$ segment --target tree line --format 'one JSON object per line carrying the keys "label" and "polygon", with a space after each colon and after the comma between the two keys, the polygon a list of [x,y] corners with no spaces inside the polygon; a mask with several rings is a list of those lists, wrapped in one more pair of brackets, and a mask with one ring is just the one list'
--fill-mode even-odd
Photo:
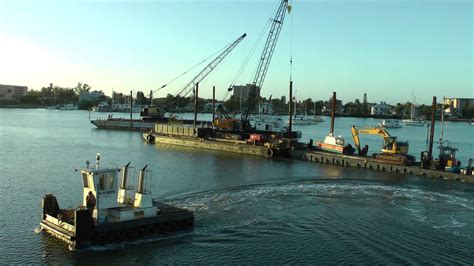
{"label": "tree line", "polygon": [[[43,87],[39,90],[29,90],[27,95],[20,99],[20,104],[33,105],[59,105],[69,103],[78,104],[80,109],[87,109],[101,102],[107,101],[111,105],[112,103],[123,104],[130,103],[130,95],[121,93],[113,92],[112,97],[103,95],[96,100],[84,102],[79,102],[80,96],[90,92],[93,88],[86,83],[79,82],[75,87],[63,87],[59,86],[47,87]],[[169,94],[165,97],[153,99],[153,105],[158,106],[166,111],[188,111],[193,109],[193,97],[185,97],[178,95]],[[305,115],[319,115],[323,114],[323,110],[331,111],[331,98],[324,100],[315,100],[309,98],[295,102],[296,108],[293,109],[295,113]],[[343,104],[339,99],[336,103],[336,109],[339,114],[361,117],[367,117],[371,116],[371,108],[372,104],[355,99],[355,100]],[[224,109],[230,113],[238,113],[247,109],[248,103],[246,99],[241,100],[236,97],[232,96],[224,102]],[[273,105],[273,110],[278,114],[287,114],[289,109],[286,97],[274,98],[269,98],[261,97],[258,101],[269,102]],[[409,117],[410,112],[409,110],[411,103],[398,103],[392,107],[391,113],[394,117],[403,118]],[[134,105],[150,105],[150,99],[145,96],[143,92],[139,91],[135,94]],[[422,105],[417,106],[418,117],[427,118],[431,117],[431,105]],[[462,118],[470,119],[474,118],[474,106],[471,105],[464,108],[460,114]],[[212,99],[198,98],[199,111],[203,111],[206,103],[212,102]],[[450,106],[438,104],[437,110],[445,109]],[[257,107],[253,106],[251,109],[257,112]]]}

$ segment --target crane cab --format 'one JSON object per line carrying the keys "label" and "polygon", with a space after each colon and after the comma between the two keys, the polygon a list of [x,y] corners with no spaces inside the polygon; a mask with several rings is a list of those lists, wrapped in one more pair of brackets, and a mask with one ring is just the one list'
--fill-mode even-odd
{"label": "crane cab", "polygon": [[397,141],[397,137],[387,137],[384,141],[382,149],[382,152],[396,154],[408,154],[409,148],[409,146],[407,142]]}

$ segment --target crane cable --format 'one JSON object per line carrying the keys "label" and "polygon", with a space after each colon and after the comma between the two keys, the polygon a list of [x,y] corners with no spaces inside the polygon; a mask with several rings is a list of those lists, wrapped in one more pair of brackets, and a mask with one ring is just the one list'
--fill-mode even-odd
{"label": "crane cable", "polygon": [[263,38],[264,33],[266,32],[270,25],[271,20],[269,20],[259,35],[257,40],[252,48],[250,52],[247,56],[238,72],[234,78],[225,95],[223,99],[224,102],[227,98],[230,92],[237,81],[242,74],[247,65],[258,46]]}
{"label": "crane cable", "polygon": [[[224,96],[222,101],[225,101],[232,90],[233,87],[243,72],[257,48],[263,38],[264,34],[270,26],[273,20],[274,19],[270,18],[269,19],[263,28],[258,37],[257,40],[245,60],[243,64],[234,78],[225,95]],[[272,13],[272,14],[276,13],[277,7]]]}
{"label": "crane cable", "polygon": [[207,57],[202,60],[185,71],[179,75],[169,81],[160,87],[160,88],[153,90],[153,94],[159,91],[167,86],[180,78],[196,68],[197,67],[207,61],[211,58],[220,53],[229,46],[229,44]]}

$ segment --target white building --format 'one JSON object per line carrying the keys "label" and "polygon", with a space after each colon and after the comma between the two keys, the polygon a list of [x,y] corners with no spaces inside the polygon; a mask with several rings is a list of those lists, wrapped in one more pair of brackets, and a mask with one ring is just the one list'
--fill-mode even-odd
{"label": "white building", "polygon": [[391,113],[392,106],[387,104],[385,103],[387,102],[380,102],[380,103],[375,105],[371,107],[371,115],[390,115]]}
{"label": "white building", "polygon": [[18,101],[23,97],[27,95],[27,93],[28,87],[26,86],[6,85],[4,85],[0,84],[0,101]]}
{"label": "white building", "polygon": [[457,110],[455,111],[461,111],[465,108],[469,106],[474,105],[474,98],[444,98],[444,105],[450,105],[448,106]]}
{"label": "white building", "polygon": [[102,95],[103,97],[104,93],[101,91],[91,91],[93,92],[88,92],[83,94],[79,96],[79,102],[93,102],[99,100]]}

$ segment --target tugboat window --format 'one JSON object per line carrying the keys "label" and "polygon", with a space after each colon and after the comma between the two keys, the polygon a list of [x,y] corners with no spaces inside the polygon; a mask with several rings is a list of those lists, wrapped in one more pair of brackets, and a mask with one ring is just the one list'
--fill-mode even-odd
{"label": "tugboat window", "polygon": [[88,184],[87,174],[86,173],[82,173],[83,183],[83,184],[85,188],[89,187]]}
{"label": "tugboat window", "polygon": [[114,175],[112,174],[108,174],[107,177],[108,178],[107,183],[107,189],[109,190],[113,190],[114,188]]}
{"label": "tugboat window", "polygon": [[106,174],[101,174],[99,180],[99,190],[114,190],[114,174],[112,173],[108,173]]}
{"label": "tugboat window", "polygon": [[104,190],[105,188],[105,183],[106,181],[105,176],[106,175],[102,174],[99,179],[99,190]]}

